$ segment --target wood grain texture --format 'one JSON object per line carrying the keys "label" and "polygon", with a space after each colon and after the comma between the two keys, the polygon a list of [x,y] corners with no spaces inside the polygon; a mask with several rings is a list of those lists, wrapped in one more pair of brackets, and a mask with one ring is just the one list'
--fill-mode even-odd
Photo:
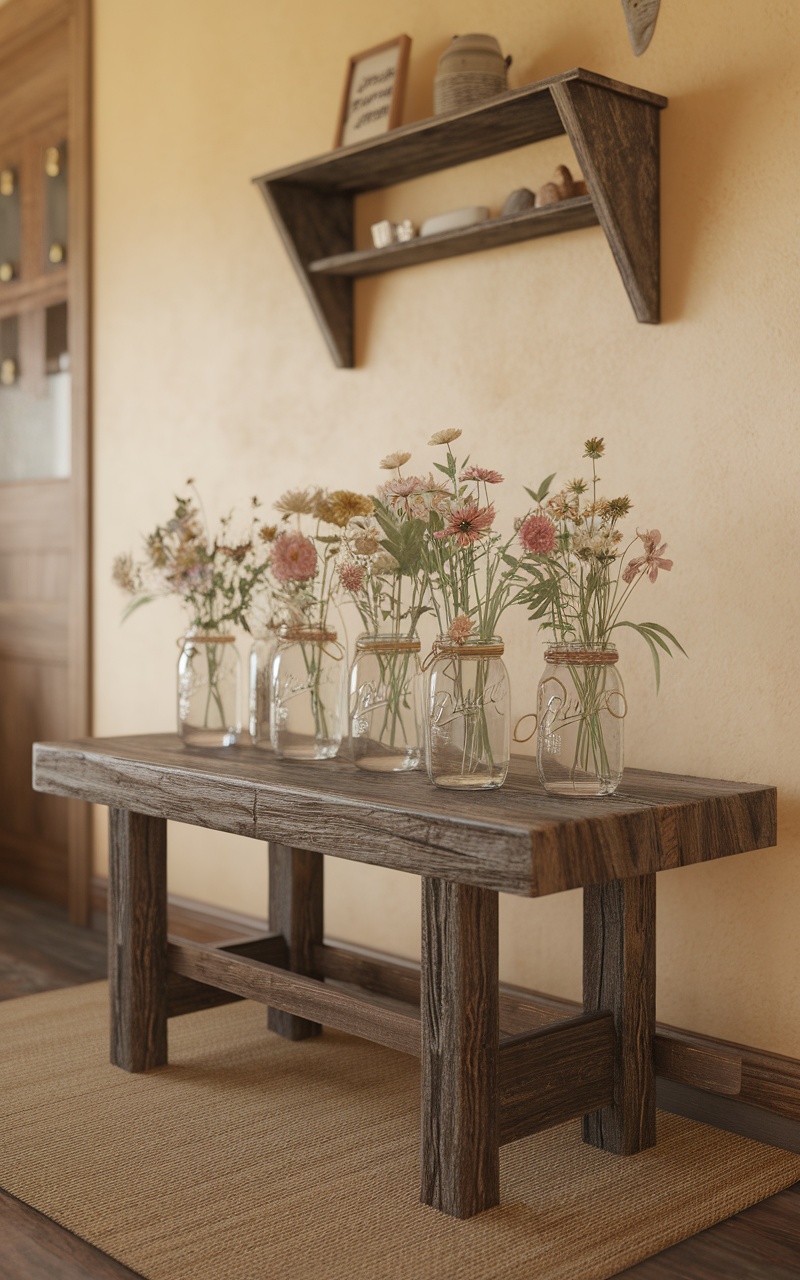
{"label": "wood grain texture", "polygon": [[278,760],[252,746],[197,753],[183,747],[176,734],[37,744],[34,750],[34,787],[39,791],[105,804],[360,861],[526,896],[536,896],[710,860],[776,843],[776,792],[772,787],[626,769],[621,788],[611,797],[576,799],[548,796],[535,779],[531,760],[515,756],[505,785],[497,791],[468,795],[431,787],[423,776],[414,774],[387,780],[335,759],[314,769],[300,762]]}
{"label": "wood grain texture", "polygon": [[6,1192],[0,1189],[0,1275],[7,1280],[144,1280],[141,1276]]}
{"label": "wood grain texture", "polygon": [[656,1144],[654,1039],[655,1033],[655,877],[650,875],[584,889],[584,1011],[591,1012],[610,1011],[613,1016],[615,1039],[613,1104],[584,1117],[583,1134],[585,1142],[620,1155],[631,1155]]}
{"label": "wood grain texture", "polygon": [[336,190],[364,191],[406,181],[446,168],[473,161],[562,134],[565,129],[552,98],[552,87],[575,80],[661,108],[667,106],[667,98],[604,77],[578,67],[497,96],[489,102],[415,122],[375,138],[264,175],[255,182],[287,181]]}
{"label": "wood grain texture", "polygon": [[388,1009],[367,995],[342,991],[311,978],[199,943],[185,941],[170,944],[168,954],[169,969],[184,976],[295,1015],[299,1018],[333,1027],[414,1056],[420,1056],[419,1014],[412,1010]]}
{"label": "wood grain texture", "polygon": [[599,219],[605,233],[638,320],[647,324],[660,322],[660,218],[659,109],[648,103],[606,92],[593,84],[572,80],[553,86],[553,96],[573,147]]}
{"label": "wood grain texture", "polygon": [[[179,1016],[236,1001],[244,997],[199,982],[170,970],[167,976],[167,1017]],[[260,938],[215,945],[217,949],[235,955],[240,955],[279,967],[286,967],[288,960],[288,951],[283,936],[269,935]],[[181,939],[170,934],[168,941],[168,963],[170,945],[180,944]]]}
{"label": "wood grain texture", "polygon": [[[269,917],[271,930],[284,938],[288,968],[293,972],[315,977],[314,949],[323,939],[323,859],[321,854],[271,843],[269,850]],[[276,1008],[268,1010],[268,1028],[289,1039],[298,1040],[319,1034],[322,1026]]]}
{"label": "wood grain texture", "polygon": [[498,901],[496,893],[428,877],[422,881],[422,1104],[421,1201],[457,1218],[467,1218],[499,1203],[498,1055],[499,1051],[498,978]]}
{"label": "wood grain texture", "polygon": [[614,1087],[614,1026],[611,1014],[591,1014],[520,1035],[501,1043],[499,1063],[500,1141],[506,1143],[612,1104]]}
{"label": "wood grain texture", "polygon": [[332,192],[322,193],[304,185],[264,182],[260,188],[314,313],[335,363],[339,367],[354,367],[354,351],[353,284],[347,279],[310,273],[310,264],[316,260],[345,252],[352,248],[354,232],[353,199],[351,195]]}
{"label": "wood grain texture", "polygon": [[[84,734],[90,729],[91,634],[89,588],[90,536],[89,354],[90,350],[90,123],[91,39],[90,0],[17,0],[0,8],[0,164],[12,160],[18,174],[21,197],[21,241],[18,279],[0,291],[0,316],[19,315],[21,386],[38,395],[45,389],[45,308],[67,303],[72,404],[71,423],[71,472],[68,479],[3,484],[3,515],[0,519],[0,557],[7,565],[60,551],[64,562],[55,595],[51,581],[34,566],[32,580],[41,583],[40,595],[23,600],[0,593],[0,651],[17,668],[3,689],[15,689],[15,677],[28,685],[26,712],[8,743],[14,774],[27,765],[32,739],[43,735],[40,727],[28,738],[31,721],[43,725],[55,716],[66,720],[68,737]],[[68,904],[73,921],[87,923],[91,861],[91,828],[87,806],[62,809],[57,850],[44,843],[36,826],[47,820],[34,804],[28,834],[30,853],[12,872],[14,882]],[[69,239],[67,264],[53,268],[47,260],[44,148],[67,141],[69,146]],[[13,814],[20,794],[11,776],[4,775],[0,792],[3,813]],[[17,719],[14,693],[0,704],[0,723]],[[60,694],[49,700],[50,667],[59,663]],[[12,510],[24,502],[25,518],[15,522]],[[45,529],[53,541],[43,547],[39,538]],[[61,515],[53,537],[55,510]],[[13,860],[13,851],[6,845],[7,860]]]}
{"label": "wood grain texture", "polygon": [[309,268],[312,275],[321,274],[359,278],[525,241],[559,233],[598,225],[598,219],[589,196],[562,201],[558,204],[517,214],[494,218],[470,227],[419,237],[382,248],[348,252],[312,262]]}
{"label": "wood grain texture", "polygon": [[[422,121],[255,179],[268,205],[337,365],[353,366],[353,294],[349,279],[531,239],[602,222],[639,320],[658,320],[658,183],[657,114],[667,100],[577,68],[496,97],[489,102]],[[556,136],[567,131],[589,180],[587,198],[456,233],[423,238],[382,250],[354,251],[352,202],[354,194],[401,182]],[[633,200],[650,191],[655,160],[655,200],[631,210]],[[610,158],[593,152],[617,148]]]}
{"label": "wood grain texture", "polygon": [[[92,0],[73,0],[69,28],[70,51],[68,144],[69,148],[69,268],[68,325],[71,380],[71,426],[70,539],[72,550],[70,573],[68,647],[69,679],[68,714],[72,737],[91,732],[92,712],[93,631],[92,624],[92,437],[93,403],[92,397],[93,189],[92,133],[93,37]],[[90,884],[93,856],[93,829],[89,805],[70,806],[67,831],[68,853],[68,904],[71,921],[87,926],[90,915]]]}
{"label": "wood grain texture", "polygon": [[167,955],[166,824],[165,820],[112,808],[109,826],[109,991],[111,1010],[111,1063],[131,1072],[142,1072],[167,1063]]}
{"label": "wood grain texture", "polygon": [[[786,1097],[774,1096],[771,1101],[777,1110],[784,1105],[800,1118],[800,1062],[770,1054],[758,1055],[756,1051],[657,1024],[654,1050],[656,1075],[722,1095],[737,1096],[741,1092],[744,1060],[753,1061],[753,1074],[760,1069],[754,1064],[760,1059],[761,1079],[775,1081],[776,1094],[781,1083]],[[363,948],[326,943],[314,948],[316,972],[326,978],[356,985],[365,990],[417,1005],[420,999],[420,966],[415,962],[386,955]],[[512,984],[499,983],[499,1007],[501,1047],[512,1037],[579,1017],[583,1009],[579,1003],[531,991]],[[767,1094],[760,1093],[761,1105],[765,1105]]]}

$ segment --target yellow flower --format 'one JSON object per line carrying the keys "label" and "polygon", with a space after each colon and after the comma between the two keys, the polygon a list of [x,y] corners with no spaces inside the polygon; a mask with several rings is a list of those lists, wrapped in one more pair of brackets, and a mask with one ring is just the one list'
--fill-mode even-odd
{"label": "yellow flower", "polygon": [[383,458],[379,464],[381,469],[392,470],[400,467],[410,460],[411,456],[411,452],[399,451],[389,454]]}
{"label": "yellow flower", "polygon": [[296,490],[290,490],[286,492],[275,502],[274,506],[286,519],[292,515],[308,515],[313,513],[315,501],[320,493],[319,489],[308,488]]}
{"label": "yellow flower", "polygon": [[431,446],[435,446],[444,444],[448,444],[460,437],[462,433],[461,429],[453,428],[446,428],[435,433],[427,443]]}
{"label": "yellow flower", "polygon": [[372,501],[369,497],[351,491],[335,490],[329,493],[318,493],[314,505],[312,514],[321,521],[344,528],[353,517],[371,515],[374,509]]}
{"label": "yellow flower", "polygon": [[276,525],[262,525],[259,531],[259,536],[262,542],[269,543],[273,542],[277,536],[278,530]]}

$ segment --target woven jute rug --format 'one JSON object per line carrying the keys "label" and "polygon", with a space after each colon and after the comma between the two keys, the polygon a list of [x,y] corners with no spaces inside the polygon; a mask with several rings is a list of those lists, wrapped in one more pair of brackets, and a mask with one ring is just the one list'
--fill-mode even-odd
{"label": "woven jute rug", "polygon": [[107,986],[91,985],[0,1003],[0,1186],[152,1280],[488,1280],[601,1280],[791,1184],[800,1177],[800,1157],[661,1113],[656,1148],[624,1161],[583,1145],[576,1121],[502,1149],[502,1206],[464,1223],[418,1204],[419,1064],[405,1056],[332,1031],[315,1040],[290,1044],[265,1030],[265,1009],[242,1002],[170,1022],[170,1065],[147,1075],[131,1076],[108,1065]]}

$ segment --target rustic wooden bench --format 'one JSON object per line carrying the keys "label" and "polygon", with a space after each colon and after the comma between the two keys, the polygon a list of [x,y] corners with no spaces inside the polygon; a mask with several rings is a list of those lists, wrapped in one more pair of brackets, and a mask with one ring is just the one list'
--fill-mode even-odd
{"label": "rustic wooden bench", "polygon": [[[362,772],[340,759],[314,765],[284,761],[250,747],[201,752],[186,749],[174,734],[38,744],[33,748],[36,790],[110,806],[109,936],[112,1062],[128,1071],[145,1071],[167,1063],[167,1018],[243,997],[269,1006],[268,1027],[293,1040],[318,1034],[325,1024],[422,1058],[421,1200],[455,1217],[468,1217],[499,1203],[499,1145],[573,1117],[583,1117],[584,1141],[625,1156],[655,1144],[655,1070],[671,1079],[735,1095],[742,1066],[732,1054],[709,1052],[655,1030],[655,873],[775,844],[777,795],[771,787],[628,770],[614,797],[574,800],[547,796],[535,780],[531,760],[516,758],[502,790],[478,793],[439,791],[417,773],[389,778]],[[167,819],[269,841],[269,933],[254,940],[214,946],[167,937]],[[579,887],[584,889],[584,1003],[579,1016],[557,1021],[545,1000],[498,982],[498,894],[539,896]],[[422,877],[422,957],[420,966],[325,942],[323,936],[323,854],[388,867]]]}

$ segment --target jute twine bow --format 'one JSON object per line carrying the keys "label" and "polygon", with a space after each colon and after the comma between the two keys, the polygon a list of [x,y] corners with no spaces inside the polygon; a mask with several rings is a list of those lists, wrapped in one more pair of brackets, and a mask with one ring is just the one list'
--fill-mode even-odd
{"label": "jute twine bow", "polygon": [[462,643],[452,640],[435,640],[432,646],[431,651],[421,665],[421,670],[425,673],[439,656],[483,658],[489,659],[502,657],[505,645],[501,642],[482,644],[471,643],[466,642]]}

